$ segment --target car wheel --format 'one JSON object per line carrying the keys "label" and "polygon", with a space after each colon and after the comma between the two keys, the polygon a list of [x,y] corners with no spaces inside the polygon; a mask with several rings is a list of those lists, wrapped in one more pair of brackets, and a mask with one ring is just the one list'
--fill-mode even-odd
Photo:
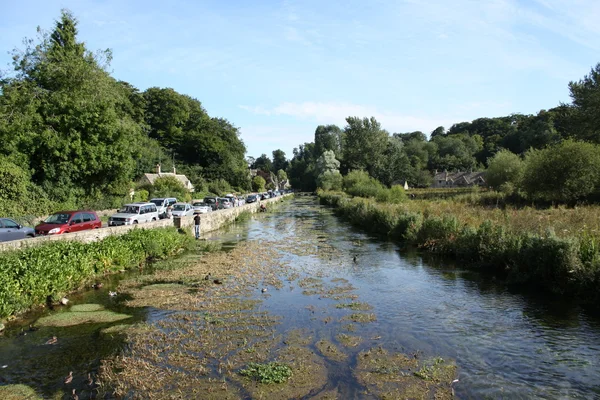
{"label": "car wheel", "polygon": [[152,221],[156,221],[156,218],[154,217],[153,216]]}
{"label": "car wheel", "polygon": [[138,222],[139,221],[135,220],[134,219],[133,224],[138,224]]}

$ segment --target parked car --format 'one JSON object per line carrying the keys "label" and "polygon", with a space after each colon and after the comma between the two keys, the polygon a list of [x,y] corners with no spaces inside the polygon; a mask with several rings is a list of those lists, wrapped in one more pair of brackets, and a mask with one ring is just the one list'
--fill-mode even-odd
{"label": "parked car", "polygon": [[219,209],[220,199],[217,197],[212,196],[208,196],[203,199],[203,202],[210,205],[211,206],[213,211]]}
{"label": "parked car", "polygon": [[253,203],[259,200],[259,196],[256,194],[249,194],[246,199],[246,203]]}
{"label": "parked car", "polygon": [[0,242],[5,241],[18,240],[26,238],[35,236],[35,230],[30,227],[26,227],[9,218],[0,218]]}
{"label": "parked car", "polygon": [[151,201],[149,202],[155,204],[159,215],[159,218],[166,218],[167,216],[167,208],[177,203],[177,199],[175,198],[154,198],[150,200]]}
{"label": "parked car", "polygon": [[218,208],[221,209],[228,209],[233,207],[233,203],[230,198],[221,198],[217,199],[219,200]]}
{"label": "parked car", "polygon": [[102,223],[95,211],[83,210],[79,210],[77,211],[64,211],[58,212],[50,216],[43,222],[39,224],[35,227],[35,235],[50,235],[68,233],[101,228]]}
{"label": "parked car", "polygon": [[194,212],[195,213],[207,213],[212,211],[212,209],[211,205],[197,200],[194,200],[192,204]]}
{"label": "parked car", "polygon": [[175,203],[172,207],[172,215],[175,217],[180,217],[189,216],[193,215],[194,211],[194,210],[191,204],[185,203]]}
{"label": "parked car", "polygon": [[159,220],[159,214],[155,203],[149,203],[139,202],[124,205],[122,209],[117,213],[111,216],[108,222],[109,226],[114,226],[129,225]]}

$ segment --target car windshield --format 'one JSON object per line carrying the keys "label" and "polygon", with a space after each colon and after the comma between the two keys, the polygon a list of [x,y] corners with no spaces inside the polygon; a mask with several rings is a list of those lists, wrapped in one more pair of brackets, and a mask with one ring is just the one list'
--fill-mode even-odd
{"label": "car windshield", "polygon": [[63,224],[67,223],[70,217],[70,214],[62,213],[56,213],[47,218],[44,222],[46,223],[55,224]]}
{"label": "car windshield", "polygon": [[195,207],[199,207],[206,206],[206,204],[202,202],[195,202],[197,203],[193,203],[194,208]]}
{"label": "car windshield", "polygon": [[151,202],[157,206],[159,206],[159,207],[163,205],[164,200],[160,199],[161,200],[151,200]]}
{"label": "car windshield", "polygon": [[176,211],[185,211],[186,208],[185,205],[177,204],[173,206],[173,210]]}
{"label": "car windshield", "polygon": [[204,203],[215,203],[216,199],[215,201],[215,198],[205,198],[204,201]]}
{"label": "car windshield", "polygon": [[138,214],[139,212],[139,207],[135,206],[125,206],[118,212],[122,213],[131,214]]}

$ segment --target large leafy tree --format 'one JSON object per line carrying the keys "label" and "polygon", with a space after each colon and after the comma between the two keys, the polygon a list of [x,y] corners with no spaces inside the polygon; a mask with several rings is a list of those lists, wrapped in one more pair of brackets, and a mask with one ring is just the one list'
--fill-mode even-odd
{"label": "large leafy tree", "polygon": [[374,117],[368,118],[349,117],[346,119],[347,125],[344,130],[344,134],[345,142],[343,152],[343,159],[346,170],[358,170],[363,169],[373,175],[377,167],[378,163],[384,162],[383,155],[386,150],[389,136],[387,132],[381,128],[380,124]]}
{"label": "large leafy tree", "polygon": [[600,143],[600,62],[581,80],[576,82],[570,82],[569,87],[575,111],[575,134],[576,138],[598,143]]}
{"label": "large leafy tree", "polygon": [[324,152],[329,150],[334,152],[336,158],[340,159],[342,155],[343,139],[343,132],[337,125],[319,125],[315,131],[314,144],[315,142],[315,152],[320,156]]}
{"label": "large leafy tree", "polygon": [[15,76],[1,81],[0,112],[2,116],[0,126],[0,152],[25,165],[32,171],[32,180],[43,188],[52,198],[62,201],[75,201],[83,196],[99,197],[105,194],[118,194],[124,191],[133,174],[135,163],[131,155],[141,137],[141,128],[125,110],[129,100],[121,85],[111,78],[106,69],[111,58],[109,49],[92,55],[77,38],[77,21],[70,12],[64,10],[51,33],[42,33],[38,44],[29,39],[26,49],[13,53]]}
{"label": "large leafy tree", "polygon": [[280,170],[285,170],[287,167],[288,163],[285,152],[279,149],[272,151],[272,170],[273,172],[277,172]]}

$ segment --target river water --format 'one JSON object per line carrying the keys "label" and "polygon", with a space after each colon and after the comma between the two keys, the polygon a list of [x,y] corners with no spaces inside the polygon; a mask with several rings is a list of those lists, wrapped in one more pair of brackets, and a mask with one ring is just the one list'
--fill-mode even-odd
{"label": "river water", "polygon": [[[354,288],[361,301],[369,304],[377,320],[362,327],[361,336],[381,338],[377,342],[386,348],[455,360],[458,370],[458,381],[454,386],[456,397],[464,399],[499,398],[600,399],[600,319],[567,302],[532,293],[513,292],[499,282],[491,281],[445,260],[436,260],[402,249],[395,244],[371,237],[335,217],[331,210],[317,204],[314,198],[297,198],[268,214],[210,235],[207,240],[220,241],[226,251],[241,241],[266,240],[301,246],[327,247],[329,256],[282,254],[290,263],[332,278],[345,278]],[[40,346],[41,338],[52,334],[43,330],[22,336],[18,325],[12,325],[0,341],[0,383],[24,383],[45,394],[53,393],[63,372],[55,367],[65,363],[78,364],[92,370],[101,359],[115,352],[121,342],[96,334],[100,327],[90,326],[52,330],[62,339],[59,347]],[[331,329],[306,312],[307,307],[321,306],[326,299],[304,295],[301,290],[285,287],[271,291],[261,308],[282,318],[281,331],[310,327],[315,330]],[[72,297],[72,301],[100,303],[111,309],[134,314],[133,321],[161,318],[146,309],[128,310],[99,292],[89,291]],[[40,315],[33,313],[19,326],[26,326]],[[336,385],[344,385],[344,371],[337,378]],[[120,276],[106,283],[107,287],[115,287]],[[361,391],[347,391],[359,399]]]}

